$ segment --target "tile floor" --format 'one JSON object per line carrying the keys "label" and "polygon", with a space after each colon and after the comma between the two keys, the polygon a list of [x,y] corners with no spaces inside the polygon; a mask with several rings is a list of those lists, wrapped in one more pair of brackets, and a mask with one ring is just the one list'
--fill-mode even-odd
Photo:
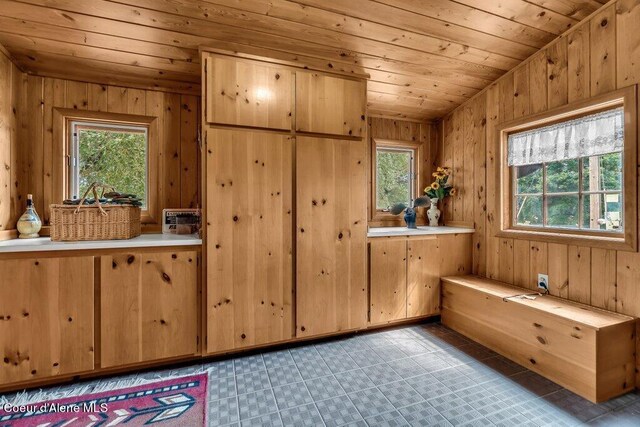
{"label": "tile floor", "polygon": [[137,376],[148,379],[166,375],[185,375],[206,370],[210,378],[209,426],[215,426],[464,426],[568,426],[581,425],[604,426],[640,426],[640,394],[632,393],[599,405],[593,404],[563,388],[436,323],[429,323],[355,335],[286,349],[168,370],[144,373]]}

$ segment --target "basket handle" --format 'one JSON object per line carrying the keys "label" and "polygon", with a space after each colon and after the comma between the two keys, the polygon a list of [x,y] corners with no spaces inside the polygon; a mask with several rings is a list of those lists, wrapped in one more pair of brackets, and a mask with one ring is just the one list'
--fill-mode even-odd
{"label": "basket handle", "polygon": [[[90,185],[90,186],[85,192],[80,201],[76,209],[75,208],[74,214],[78,214],[86,198],[90,191],[93,193],[95,202],[99,209],[101,214],[106,216],[107,214],[102,207],[98,197],[96,188],[99,184],[95,182]],[[103,194],[104,192],[104,186],[103,188]]]}

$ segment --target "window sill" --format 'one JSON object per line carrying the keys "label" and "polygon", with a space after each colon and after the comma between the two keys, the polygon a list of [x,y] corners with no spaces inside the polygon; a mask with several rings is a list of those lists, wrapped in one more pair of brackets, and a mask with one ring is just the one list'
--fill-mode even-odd
{"label": "window sill", "polygon": [[586,234],[580,234],[573,232],[560,229],[547,231],[535,230],[507,229],[496,232],[496,237],[539,241],[569,245],[584,246],[615,250],[637,252],[637,241],[627,234],[622,234],[618,237],[607,235],[598,235],[594,233]]}

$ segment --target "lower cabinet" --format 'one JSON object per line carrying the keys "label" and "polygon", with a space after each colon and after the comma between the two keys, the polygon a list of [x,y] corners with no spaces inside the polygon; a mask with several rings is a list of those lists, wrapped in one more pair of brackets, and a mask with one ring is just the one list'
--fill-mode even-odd
{"label": "lower cabinet", "polygon": [[141,362],[196,354],[198,349],[198,253],[194,251],[168,251],[148,253],[128,253],[100,256],[99,308],[100,318],[100,367],[111,367]]}
{"label": "lower cabinet", "polygon": [[94,257],[37,258],[8,260],[0,260],[0,351],[2,355],[0,361],[0,385],[20,382],[92,370],[94,366]]}
{"label": "lower cabinet", "polygon": [[406,251],[407,244],[406,240],[384,240],[378,239],[370,242],[370,320],[372,324],[379,324],[407,318],[407,274]]}
{"label": "lower cabinet", "polygon": [[449,275],[469,274],[471,266],[471,234],[451,234],[447,235],[413,237],[373,238],[369,243],[370,293],[370,324],[379,325],[410,318],[440,314],[440,278]]}

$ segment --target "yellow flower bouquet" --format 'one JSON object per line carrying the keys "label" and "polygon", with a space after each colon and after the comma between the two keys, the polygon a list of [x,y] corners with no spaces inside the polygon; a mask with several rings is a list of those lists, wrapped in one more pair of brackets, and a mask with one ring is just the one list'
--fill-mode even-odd
{"label": "yellow flower bouquet", "polygon": [[424,192],[429,198],[434,199],[442,200],[446,197],[455,195],[458,190],[448,183],[448,180],[451,175],[451,168],[447,167],[438,167],[436,171],[431,175],[434,177],[434,181],[424,189]]}

